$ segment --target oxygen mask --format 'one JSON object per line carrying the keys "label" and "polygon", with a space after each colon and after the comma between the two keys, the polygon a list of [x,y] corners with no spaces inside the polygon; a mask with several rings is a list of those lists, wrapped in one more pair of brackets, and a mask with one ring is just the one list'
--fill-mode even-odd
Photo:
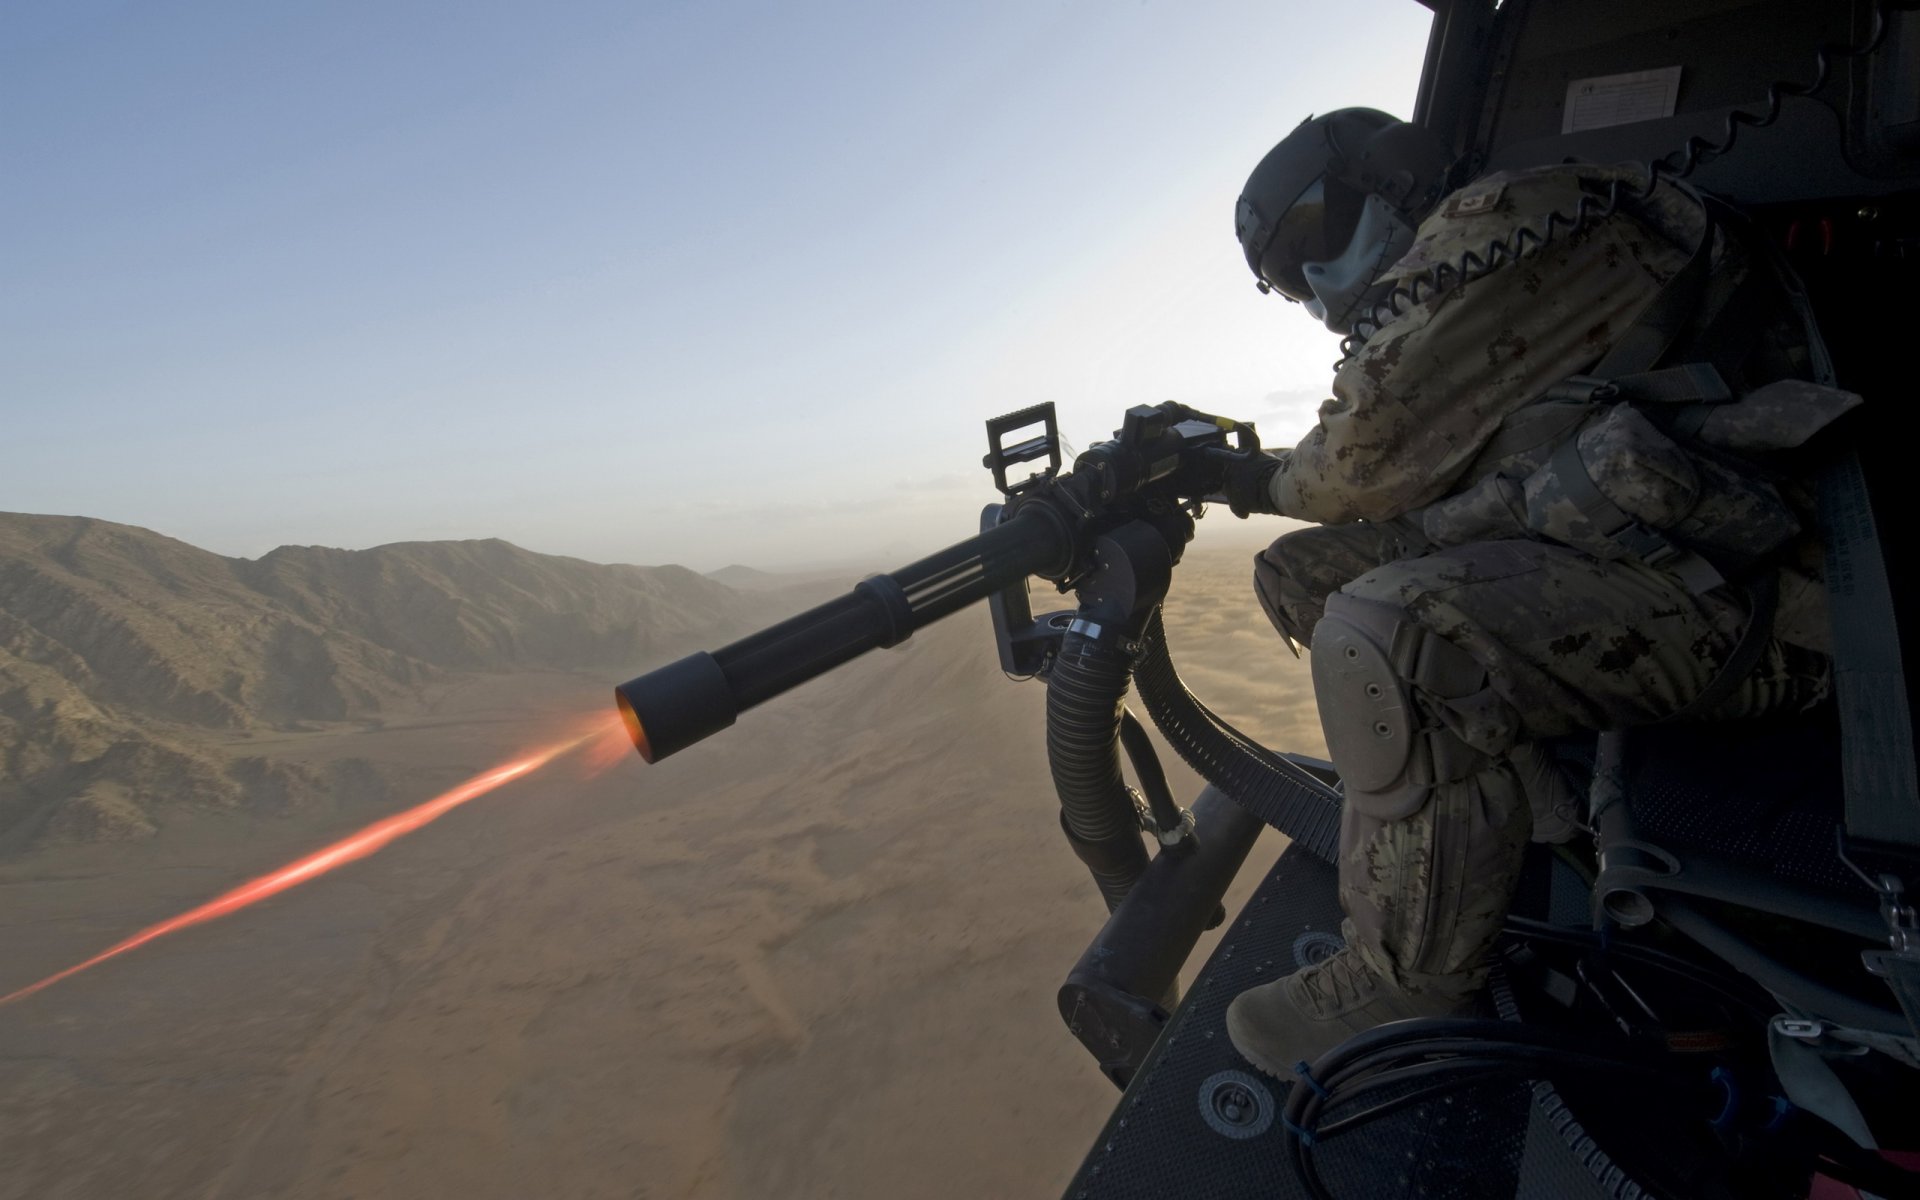
{"label": "oxygen mask", "polygon": [[1307,310],[1335,333],[1349,334],[1387,290],[1378,283],[1384,274],[1412,246],[1416,232],[1385,199],[1371,194],[1364,201],[1359,218],[1343,252],[1332,260],[1302,263],[1301,271],[1312,297],[1301,299]]}

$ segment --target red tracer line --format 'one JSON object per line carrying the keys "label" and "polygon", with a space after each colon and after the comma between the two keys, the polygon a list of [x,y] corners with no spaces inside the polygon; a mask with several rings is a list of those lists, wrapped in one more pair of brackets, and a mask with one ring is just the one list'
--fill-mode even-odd
{"label": "red tracer line", "polygon": [[380,820],[340,840],[179,915],[146,928],[90,958],[0,998],[0,1006],[24,998],[97,965],[171,933],[235,912],[377,851],[401,837],[430,823],[453,809],[532,772],[603,732],[598,726],[593,731],[484,772],[416,806]]}

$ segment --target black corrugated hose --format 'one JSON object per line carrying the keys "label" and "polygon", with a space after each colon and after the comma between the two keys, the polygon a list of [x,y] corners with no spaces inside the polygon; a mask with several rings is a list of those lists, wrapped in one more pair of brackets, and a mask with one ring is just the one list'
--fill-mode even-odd
{"label": "black corrugated hose", "polygon": [[1047,748],[1053,780],[1062,805],[1061,823],[1075,852],[1089,868],[1110,911],[1117,906],[1148,866],[1139,817],[1120,770],[1119,743],[1122,706],[1129,684],[1131,661],[1118,647],[1072,629],[1065,634],[1047,681]]}

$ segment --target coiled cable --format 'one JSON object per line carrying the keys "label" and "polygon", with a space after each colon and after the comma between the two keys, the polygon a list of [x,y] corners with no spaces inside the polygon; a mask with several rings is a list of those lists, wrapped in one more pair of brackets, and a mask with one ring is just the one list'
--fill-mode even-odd
{"label": "coiled cable", "polygon": [[[1699,1088],[1694,1067],[1670,1054],[1619,1039],[1597,1039],[1489,1020],[1433,1018],[1395,1022],[1364,1032],[1298,1069],[1309,1086],[1292,1087],[1283,1106],[1282,1121],[1291,1134],[1286,1150],[1298,1176],[1311,1195],[1326,1200],[1332,1197],[1315,1164],[1313,1149],[1318,1142],[1444,1093],[1502,1078],[1536,1079],[1557,1074],[1596,1082],[1602,1079],[1673,1089]],[[1324,1112],[1381,1092],[1386,1097],[1354,1114],[1323,1125]]]}
{"label": "coiled cable", "polygon": [[1815,50],[1815,74],[1806,84],[1778,80],[1768,85],[1763,114],[1735,108],[1726,115],[1721,139],[1715,142],[1697,135],[1688,137],[1680,149],[1646,164],[1644,179],[1637,183],[1623,177],[1610,181],[1604,198],[1582,195],[1571,213],[1556,209],[1534,224],[1523,223],[1504,237],[1491,240],[1482,251],[1467,250],[1457,261],[1438,263],[1391,289],[1340,344],[1341,358],[1334,369],[1344,366],[1382,327],[1435,295],[1469,283],[1615,214],[1625,205],[1645,202],[1662,182],[1683,181],[1700,166],[1733,150],[1742,127],[1765,128],[1777,122],[1785,98],[1806,98],[1826,87],[1835,57],[1858,58],[1872,54],[1884,40],[1889,24],[1885,16],[1891,7],[1910,8],[1912,3],[1881,0],[1873,5],[1868,38],[1857,47],[1824,42]]}

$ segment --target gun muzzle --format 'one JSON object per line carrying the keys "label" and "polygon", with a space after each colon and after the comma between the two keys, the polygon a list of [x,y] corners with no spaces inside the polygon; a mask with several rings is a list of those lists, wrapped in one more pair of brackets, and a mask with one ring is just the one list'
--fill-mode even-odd
{"label": "gun muzzle", "polygon": [[628,735],[643,758],[650,764],[732,725],[738,714],[732,687],[712,653],[699,652],[618,686],[615,691],[617,705]]}
{"label": "gun muzzle", "polygon": [[697,653],[617,686],[616,702],[631,740],[646,762],[654,763],[733,724],[742,712],[871,650],[899,644],[921,628],[1029,576],[1070,562],[1071,536],[1067,523],[1044,514],[1044,506],[1034,504],[1010,520],[889,575],[877,575],[858,584],[850,594],[813,608],[711,653]]}

